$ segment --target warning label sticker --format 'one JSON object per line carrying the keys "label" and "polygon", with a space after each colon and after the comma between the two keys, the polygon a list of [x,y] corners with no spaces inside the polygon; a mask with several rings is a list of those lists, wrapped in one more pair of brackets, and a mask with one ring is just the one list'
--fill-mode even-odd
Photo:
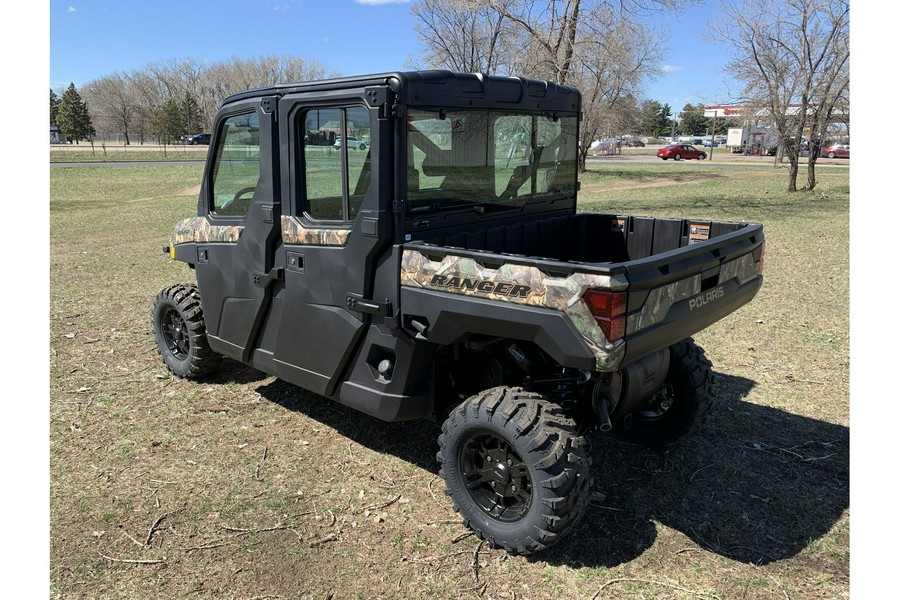
{"label": "warning label sticker", "polygon": [[708,224],[698,223],[690,223],[689,244],[698,243],[709,239],[710,231],[710,227]]}

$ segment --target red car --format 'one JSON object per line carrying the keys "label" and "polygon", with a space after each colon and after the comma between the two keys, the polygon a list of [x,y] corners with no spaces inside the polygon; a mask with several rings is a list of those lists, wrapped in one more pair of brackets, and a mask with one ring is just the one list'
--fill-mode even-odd
{"label": "red car", "polygon": [[834,144],[823,147],[820,152],[820,156],[830,158],[845,158],[849,159],[850,153],[849,144]]}
{"label": "red car", "polygon": [[657,151],[657,156],[665,160],[671,158],[675,160],[690,159],[694,159],[703,160],[708,156],[703,150],[699,150],[692,145],[691,144],[671,144],[662,148]]}

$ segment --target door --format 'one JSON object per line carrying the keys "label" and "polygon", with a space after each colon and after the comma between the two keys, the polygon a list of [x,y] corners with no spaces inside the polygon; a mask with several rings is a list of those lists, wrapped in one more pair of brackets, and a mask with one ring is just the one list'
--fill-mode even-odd
{"label": "door", "polygon": [[274,251],[278,238],[280,218],[280,187],[274,184],[278,179],[279,167],[274,150],[278,147],[274,97],[247,99],[232,105],[218,114],[206,170],[202,184],[198,209],[204,234],[197,246],[196,271],[210,344],[214,351],[248,363],[271,299],[270,276],[274,275]]}
{"label": "door", "polygon": [[[288,139],[285,169],[290,172],[284,197],[290,197],[281,220],[282,241],[279,262],[284,264],[284,281],[273,299],[271,326],[266,329],[266,343],[272,342],[273,370],[281,377],[320,394],[331,395],[359,345],[372,315],[385,316],[390,309],[386,301],[371,298],[377,256],[388,246],[393,231],[389,203],[392,178],[389,170],[378,166],[389,163],[391,152],[390,117],[381,114],[377,107],[368,105],[363,89],[352,92],[321,94],[308,93],[282,98],[279,109],[282,119],[281,134]],[[356,145],[338,142],[356,137]]]}

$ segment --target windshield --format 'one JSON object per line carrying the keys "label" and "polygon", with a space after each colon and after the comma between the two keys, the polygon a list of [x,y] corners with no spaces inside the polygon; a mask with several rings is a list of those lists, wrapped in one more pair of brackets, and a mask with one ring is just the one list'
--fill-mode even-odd
{"label": "windshield", "polygon": [[576,185],[577,120],[575,116],[562,117],[491,111],[431,111],[411,109],[408,116],[407,209],[413,216],[435,211],[470,207],[480,213],[520,208],[530,201],[545,201],[574,196]]}

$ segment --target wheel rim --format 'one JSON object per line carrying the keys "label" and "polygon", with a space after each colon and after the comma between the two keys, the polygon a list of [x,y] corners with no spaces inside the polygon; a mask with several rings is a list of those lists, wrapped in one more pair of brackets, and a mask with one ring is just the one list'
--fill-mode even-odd
{"label": "wheel rim", "polygon": [[187,356],[189,352],[189,338],[186,324],[180,313],[173,308],[169,308],[163,315],[161,320],[163,337],[167,348],[172,355],[179,360],[184,360]]}
{"label": "wheel rim", "polygon": [[493,518],[503,522],[514,522],[523,518],[530,508],[532,500],[532,482],[527,466],[507,441],[483,430],[475,433],[463,444],[459,463],[464,483],[471,498],[480,509]]}
{"label": "wheel rim", "polygon": [[676,159],[674,160],[680,160],[681,156],[680,154],[676,154],[674,158]]}

